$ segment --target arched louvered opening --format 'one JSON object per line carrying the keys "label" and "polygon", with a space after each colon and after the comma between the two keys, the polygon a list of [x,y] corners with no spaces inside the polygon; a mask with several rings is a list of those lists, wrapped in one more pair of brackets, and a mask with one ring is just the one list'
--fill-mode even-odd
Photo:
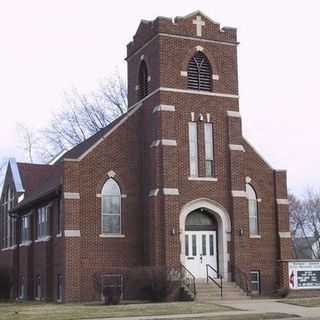
{"label": "arched louvered opening", "polygon": [[191,59],[188,66],[188,87],[189,89],[205,91],[212,91],[212,71],[210,63],[206,56],[200,51],[197,51]]}
{"label": "arched louvered opening", "polygon": [[148,95],[148,73],[147,66],[145,62],[146,61],[142,61],[139,72],[139,99],[141,99]]}

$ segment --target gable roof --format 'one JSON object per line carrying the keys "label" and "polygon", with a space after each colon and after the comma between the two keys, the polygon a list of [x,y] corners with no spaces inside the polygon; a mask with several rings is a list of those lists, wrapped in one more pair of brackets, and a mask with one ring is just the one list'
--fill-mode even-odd
{"label": "gable roof", "polygon": [[58,162],[64,159],[76,159],[78,158],[89,149],[96,143],[101,139],[113,128],[124,118],[128,115],[128,111],[117,118],[104,128],[102,129],[92,136],[75,146],[73,148],[61,155],[60,159],[56,161]]}
{"label": "gable roof", "polygon": [[17,163],[17,165],[25,192],[25,196],[36,191],[42,187],[44,183],[46,183],[50,179],[60,174],[60,167],[53,165],[42,164],[24,163]]}
{"label": "gable roof", "polygon": [[23,194],[22,201],[18,202],[18,205],[10,212],[18,212],[29,208],[36,201],[43,200],[44,197],[55,192],[60,188],[62,181],[62,165],[47,165],[43,164],[21,163],[15,161],[15,159],[11,158],[8,164],[8,169],[10,167],[12,174],[12,178],[14,182],[17,193]]}
{"label": "gable roof", "polygon": [[23,213],[33,208],[37,203],[46,201],[51,199],[59,194],[62,183],[63,171],[63,167],[60,165],[36,165],[28,163],[21,163],[17,165],[20,167],[23,178],[21,179],[25,182],[26,190],[23,200],[19,202],[17,206],[10,211],[14,213],[19,212]]}

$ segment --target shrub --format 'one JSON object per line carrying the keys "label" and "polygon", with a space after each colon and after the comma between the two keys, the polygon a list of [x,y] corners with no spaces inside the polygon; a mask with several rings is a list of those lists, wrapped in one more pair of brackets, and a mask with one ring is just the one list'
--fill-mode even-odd
{"label": "shrub", "polygon": [[6,300],[10,299],[10,293],[14,283],[13,278],[13,273],[11,269],[10,268],[2,267],[0,269],[0,300]]}

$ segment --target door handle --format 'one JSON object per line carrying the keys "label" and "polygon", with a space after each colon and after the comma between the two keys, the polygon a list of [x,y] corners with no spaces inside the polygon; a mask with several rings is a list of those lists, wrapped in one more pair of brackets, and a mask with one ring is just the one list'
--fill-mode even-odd
{"label": "door handle", "polygon": [[201,253],[200,255],[200,261],[201,265],[203,261],[203,257]]}

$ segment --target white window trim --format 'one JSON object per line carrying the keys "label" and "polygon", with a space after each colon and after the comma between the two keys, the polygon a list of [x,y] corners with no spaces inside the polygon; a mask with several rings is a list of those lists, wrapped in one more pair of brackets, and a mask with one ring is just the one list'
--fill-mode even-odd
{"label": "white window trim", "polygon": [[103,233],[98,236],[101,238],[124,238],[127,236],[124,234],[109,234]]}
{"label": "white window trim", "polygon": [[[111,179],[118,185],[120,192],[120,203],[119,214],[105,214],[102,212],[103,206],[103,198],[105,197],[102,193],[101,196],[101,234],[98,236],[105,235],[106,235],[106,238],[113,237],[117,237],[117,235],[123,235],[122,222],[122,196],[120,187],[117,181],[110,177],[105,183],[107,183],[108,180]],[[120,233],[107,233],[103,232],[103,217],[109,215],[115,215],[120,216]]]}

